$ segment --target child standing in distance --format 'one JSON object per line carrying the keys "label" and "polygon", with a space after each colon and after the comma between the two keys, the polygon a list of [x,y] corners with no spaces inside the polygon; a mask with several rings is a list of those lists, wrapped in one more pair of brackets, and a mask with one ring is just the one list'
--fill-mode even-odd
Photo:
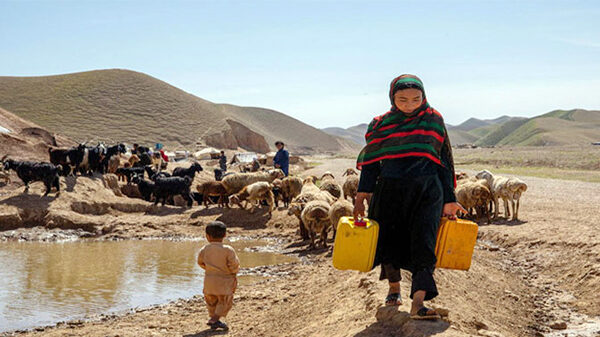
{"label": "child standing in distance", "polygon": [[233,304],[233,295],[237,287],[237,279],[236,275],[239,270],[239,260],[234,250],[231,246],[222,244],[226,234],[226,226],[223,222],[217,221],[209,223],[206,227],[206,238],[209,243],[202,248],[198,255],[198,265],[205,270],[204,285],[203,291],[209,314],[210,320],[206,323],[213,329],[221,328],[228,331],[228,326],[219,320],[227,315]]}

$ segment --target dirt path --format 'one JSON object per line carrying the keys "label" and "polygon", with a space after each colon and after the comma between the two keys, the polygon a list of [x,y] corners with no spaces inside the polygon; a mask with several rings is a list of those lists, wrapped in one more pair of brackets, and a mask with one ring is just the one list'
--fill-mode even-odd
{"label": "dirt path", "polygon": [[[437,269],[435,275],[441,294],[431,305],[450,310],[448,319],[436,323],[407,321],[408,299],[398,312],[379,308],[386,291],[385,283],[377,281],[378,269],[367,274],[336,270],[331,267],[330,251],[305,252],[305,245],[297,241],[296,220],[287,216],[284,209],[276,211],[272,219],[266,221],[260,213],[250,217],[236,209],[223,213],[190,211],[203,222],[218,217],[233,224],[233,233],[257,236],[279,236],[282,240],[281,251],[299,255],[302,262],[273,268],[270,279],[254,285],[242,286],[236,296],[236,303],[228,319],[232,328],[230,336],[474,336],[597,336],[600,332],[600,243],[600,184],[526,177],[522,177],[530,187],[522,199],[521,222],[498,221],[491,225],[482,225],[471,270],[466,272]],[[206,311],[199,297],[121,316],[96,317],[92,322],[75,322],[24,334],[52,336],[210,336],[205,330]],[[304,173],[319,175],[329,170],[339,177],[344,169],[353,166],[353,159],[316,159],[322,164]],[[167,228],[172,234],[201,235],[203,227],[171,224]],[[410,275],[406,274],[402,282],[403,295],[409,292]],[[119,235],[130,233],[133,227],[123,226]],[[144,229],[138,229],[140,235],[144,235]]]}

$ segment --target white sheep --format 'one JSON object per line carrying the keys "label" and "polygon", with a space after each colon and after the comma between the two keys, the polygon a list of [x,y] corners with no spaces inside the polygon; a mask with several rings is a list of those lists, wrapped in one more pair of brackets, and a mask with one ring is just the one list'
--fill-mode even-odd
{"label": "white sheep", "polygon": [[358,192],[359,177],[356,175],[348,175],[343,185],[343,191],[344,199],[351,198],[353,204],[355,203],[355,199]]}
{"label": "white sheep", "polygon": [[229,194],[237,193],[243,189],[243,187],[247,186],[253,183],[261,181],[271,183],[276,179],[282,179],[285,175],[281,169],[270,169],[272,170],[247,173],[237,173],[225,176],[222,181]]}
{"label": "white sheep", "polygon": [[[272,189],[273,185],[268,182],[260,181],[261,182],[256,182],[242,188],[242,190],[238,193],[234,194],[229,197],[229,204],[237,204],[240,208],[245,209],[248,202],[252,205],[250,213],[253,213],[256,206],[260,201],[265,200],[269,207],[269,215],[271,215],[274,207],[274,195]],[[240,203],[245,200],[245,204],[243,207]]]}
{"label": "white sheep", "polygon": [[319,200],[315,200],[307,203],[301,213],[301,218],[310,238],[310,242],[309,249],[315,248],[315,242],[316,236],[319,232],[321,241],[323,248],[327,247],[327,233],[331,224],[329,216],[330,204],[324,201]]}
{"label": "white sheep", "polygon": [[306,177],[303,181],[303,185],[301,191],[301,193],[314,192],[316,193],[320,191],[319,187],[315,184],[316,179],[312,176],[308,176],[310,177]]}
{"label": "white sheep", "polygon": [[353,205],[348,201],[344,199],[340,199],[333,203],[330,208],[329,215],[331,224],[333,228],[333,235],[335,239],[338,223],[340,218],[344,216],[353,216]]}
{"label": "white sheep", "polygon": [[[518,220],[518,213],[520,204],[520,200],[521,194],[527,190],[527,184],[520,179],[511,177],[508,180],[506,187],[508,191],[508,200],[511,202],[513,214],[512,220]],[[508,205],[505,199],[505,209]]]}
{"label": "white sheep", "polygon": [[[479,179],[485,179],[492,194],[492,200],[494,204],[494,218],[498,217],[499,209],[499,205],[498,198],[502,198],[504,205],[505,217],[510,218],[509,201],[513,208],[513,220],[517,220],[520,195],[527,189],[527,185],[519,179],[493,175],[490,171],[484,170],[477,173],[476,177]],[[517,203],[515,204],[514,197],[517,196]],[[512,182],[508,182],[511,180],[512,178]]]}

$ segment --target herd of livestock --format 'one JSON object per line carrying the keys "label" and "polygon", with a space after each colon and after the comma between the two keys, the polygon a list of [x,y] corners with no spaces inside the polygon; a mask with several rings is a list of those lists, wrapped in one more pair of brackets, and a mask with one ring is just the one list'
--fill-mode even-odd
{"label": "herd of livestock", "polygon": [[[46,196],[53,187],[60,191],[59,176],[115,173],[119,179],[126,179],[128,185],[134,184],[143,199],[154,203],[173,204],[176,196],[182,197],[189,208],[195,201],[208,207],[211,202],[225,208],[235,204],[244,209],[250,204],[250,213],[259,205],[267,206],[269,216],[281,200],[289,213],[299,219],[300,234],[303,239],[310,239],[310,248],[315,247],[317,235],[322,246],[327,246],[327,235],[331,228],[335,236],[335,225],[342,216],[351,216],[358,187],[359,178],[355,169],[349,168],[341,175],[347,177],[341,186],[330,171],[320,177],[310,176],[303,178],[292,176],[285,177],[280,168],[247,173],[237,172],[224,172],[219,169],[214,169],[214,179],[198,183],[192,192],[195,174],[204,170],[198,161],[191,163],[189,167],[177,167],[170,173],[164,170],[165,166],[151,160],[148,148],[140,147],[131,152],[123,143],[108,147],[103,144],[89,146],[84,143],[75,147],[64,149],[49,149],[49,162],[19,161],[4,157],[0,166],[0,179],[8,180],[8,170],[14,170],[25,185],[26,192],[31,181],[42,181],[46,186]],[[484,169],[471,178],[465,173],[457,173],[456,200],[469,210],[470,216],[485,217],[491,223],[491,213],[496,218],[500,209],[498,198],[504,201],[504,214],[508,218],[512,211],[512,219],[517,220],[521,194],[527,189],[527,185],[518,178],[497,176]],[[128,153],[129,160],[121,166],[122,154]]]}

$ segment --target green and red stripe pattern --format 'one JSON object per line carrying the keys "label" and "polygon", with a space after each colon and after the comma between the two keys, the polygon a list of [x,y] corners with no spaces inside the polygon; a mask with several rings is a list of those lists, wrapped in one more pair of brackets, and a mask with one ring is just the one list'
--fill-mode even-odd
{"label": "green and red stripe pattern", "polygon": [[400,158],[414,156],[427,158],[441,165],[440,156],[442,147],[446,140],[447,135],[442,117],[425,103],[425,108],[413,117],[408,117],[399,111],[391,111],[373,120],[369,126],[365,137],[367,144],[360,153],[356,164],[359,169],[364,165],[386,159]]}

